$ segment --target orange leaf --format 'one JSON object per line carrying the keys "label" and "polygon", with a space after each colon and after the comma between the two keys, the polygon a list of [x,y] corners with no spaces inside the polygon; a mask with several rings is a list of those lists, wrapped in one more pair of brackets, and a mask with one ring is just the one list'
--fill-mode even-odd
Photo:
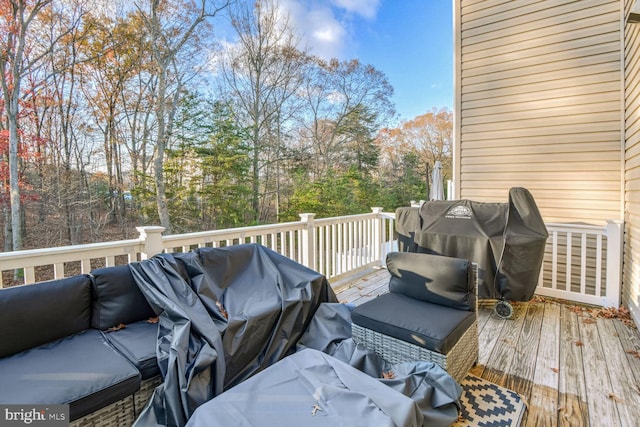
{"label": "orange leaf", "polygon": [[584,346],[584,343],[581,341],[577,340],[576,342],[575,340],[575,345],[581,347],[579,346]]}
{"label": "orange leaf", "polygon": [[640,359],[640,351],[632,350],[626,350],[626,353],[631,355],[635,357]]}
{"label": "orange leaf", "polygon": [[150,323],[155,324],[159,322],[159,317],[157,316],[155,317],[154,317],[147,319],[147,322]]}
{"label": "orange leaf", "polygon": [[386,372],[383,371],[382,374],[382,378],[385,379],[393,379],[395,378],[395,374],[394,371],[391,370]]}
{"label": "orange leaf", "polygon": [[617,396],[617,395],[613,393],[609,393],[608,396],[608,398],[613,400],[614,401],[619,403],[623,403],[624,401],[625,400],[621,398]]}
{"label": "orange leaf", "polygon": [[220,301],[216,301],[216,305],[220,312],[222,316],[226,319],[228,319],[228,314],[223,305]]}
{"label": "orange leaf", "polygon": [[557,368],[551,368],[551,370],[555,373],[559,373],[559,369]]}
{"label": "orange leaf", "polygon": [[120,330],[126,328],[126,325],[122,323],[121,323],[117,325],[107,329],[107,332],[112,332]]}

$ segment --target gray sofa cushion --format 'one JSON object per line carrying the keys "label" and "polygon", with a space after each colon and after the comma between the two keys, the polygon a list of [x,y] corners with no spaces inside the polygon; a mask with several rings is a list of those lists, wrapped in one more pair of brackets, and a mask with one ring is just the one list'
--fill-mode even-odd
{"label": "gray sofa cushion", "polygon": [[90,329],[78,334],[22,352],[0,360],[0,376],[3,385],[0,389],[0,401],[4,404],[70,404],[70,420],[77,419],[130,395],[140,388],[140,374],[130,362],[110,345],[99,330]]}
{"label": "gray sofa cushion", "polygon": [[399,293],[386,293],[357,307],[351,314],[353,323],[363,327],[442,354],[447,354],[476,319],[475,313],[469,311],[459,310],[418,300]]}
{"label": "gray sofa cushion", "polygon": [[28,285],[18,286],[4,289],[0,289],[0,325],[4,325],[0,330],[0,357],[5,357],[79,332],[90,327],[91,305],[91,296],[90,277],[86,275],[78,275],[73,277]]}
{"label": "gray sofa cushion", "polygon": [[96,329],[105,330],[120,324],[126,324],[148,319],[156,315],[135,283],[128,265],[109,267],[94,270],[91,274],[93,278],[93,309],[91,321],[91,326]]}
{"label": "gray sofa cushion", "polygon": [[470,262],[463,259],[420,253],[391,252],[387,255],[386,264],[391,277],[389,284],[389,292],[398,293],[420,300],[461,310],[475,311],[475,292],[471,277]]}
{"label": "gray sofa cushion", "polygon": [[158,336],[158,324],[145,321],[140,321],[128,325],[121,329],[114,331],[106,332],[105,336],[114,347],[130,361],[131,361],[140,372],[143,380],[153,377],[160,374],[156,355],[156,351]]}

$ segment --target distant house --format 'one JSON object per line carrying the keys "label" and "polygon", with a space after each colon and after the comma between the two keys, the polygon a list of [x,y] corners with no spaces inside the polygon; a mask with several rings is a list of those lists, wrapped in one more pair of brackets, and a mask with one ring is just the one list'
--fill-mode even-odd
{"label": "distant house", "polygon": [[640,22],[640,7],[636,16],[635,0],[454,0],[455,89],[454,160],[453,176],[456,198],[504,202],[510,187],[519,186],[528,188],[534,196],[546,222],[604,224],[606,220],[625,220],[622,284],[622,302],[631,309],[635,322],[640,324]]}

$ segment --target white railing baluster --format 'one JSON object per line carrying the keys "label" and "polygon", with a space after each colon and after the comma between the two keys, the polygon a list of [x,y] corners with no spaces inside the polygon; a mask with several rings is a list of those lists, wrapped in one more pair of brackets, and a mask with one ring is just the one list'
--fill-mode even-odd
{"label": "white railing baluster", "polygon": [[609,220],[606,226],[607,245],[606,256],[606,297],[602,305],[618,308],[620,305],[621,294],[622,272],[623,241],[624,225],[623,221]]}
{"label": "white railing baluster", "polygon": [[325,245],[324,249],[325,259],[325,275],[330,277],[331,273],[331,249],[332,251],[331,244],[331,224],[323,227],[325,238]]}
{"label": "white railing baluster", "polygon": [[54,275],[53,279],[60,279],[64,277],[64,263],[55,263],[54,265],[53,263]]}
{"label": "white railing baluster", "polygon": [[36,279],[35,278],[35,269],[32,267],[27,267],[25,268],[24,269],[24,277],[25,283],[35,283]]}
{"label": "white railing baluster", "polygon": [[337,260],[338,255],[337,244],[337,224],[331,224],[331,246],[332,250],[331,255],[332,264],[331,277],[336,276],[338,271]]}
{"label": "white railing baluster", "polygon": [[339,223],[338,226],[338,237],[337,235],[338,243],[338,247],[337,254],[338,258],[337,260],[338,270],[337,274],[341,274],[345,272],[344,265],[344,244],[343,240],[344,232],[344,223]]}
{"label": "white railing baluster", "polygon": [[324,234],[322,231],[322,227],[319,227],[317,234],[318,240],[318,246],[316,249],[317,254],[318,254],[317,258],[318,266],[317,268],[320,273],[324,274],[324,269],[323,271],[324,263],[325,252],[324,249]]}

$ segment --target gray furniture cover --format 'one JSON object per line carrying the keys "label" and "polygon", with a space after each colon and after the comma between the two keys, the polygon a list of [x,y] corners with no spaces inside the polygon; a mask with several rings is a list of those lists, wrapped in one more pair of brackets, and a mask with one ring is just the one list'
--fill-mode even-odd
{"label": "gray furniture cover", "polygon": [[[224,426],[260,427],[281,426],[398,426],[405,427],[418,426],[431,427],[448,426],[458,418],[460,387],[443,369],[433,362],[417,362],[392,365],[352,341],[350,329],[350,307],[344,304],[321,304],[306,332],[300,340],[297,352],[199,407],[187,423],[187,427]],[[394,371],[394,378],[384,379],[381,373]]]}
{"label": "gray furniture cover", "polygon": [[164,382],[155,390],[152,398],[136,422],[140,426],[162,425],[169,426],[183,426],[198,406],[218,395],[225,389],[244,380],[294,352],[298,340],[305,330],[321,302],[336,302],[336,298],[325,277],[265,247],[255,244],[247,244],[220,248],[203,248],[184,254],[164,254],[142,262],[130,264],[134,279],[153,309],[160,314],[156,356]]}
{"label": "gray furniture cover", "polygon": [[499,298],[522,301],[530,300],[535,291],[544,255],[548,232],[532,195],[524,188],[515,187],[510,189],[508,203],[487,203],[468,200],[446,201],[432,201],[423,203],[420,208],[399,208],[396,212],[396,227],[400,251],[429,253],[467,259],[478,264],[478,297],[483,298]]}
{"label": "gray furniture cover", "polygon": [[[448,373],[434,362],[417,362],[394,364],[387,362],[372,351],[368,350],[362,345],[354,342],[351,331],[352,317],[355,306],[351,304],[342,304],[322,303],[305,333],[299,342],[298,349],[311,348],[324,352],[366,374],[374,381],[378,381],[412,399],[418,407],[421,413],[419,425],[426,427],[448,426],[457,419],[460,408],[459,398],[461,393],[461,387]],[[382,378],[382,373],[394,372],[394,378]]]}
{"label": "gray furniture cover", "polygon": [[306,349],[288,357],[243,383],[229,390],[197,409],[186,426],[193,427],[218,426],[222,427],[235,426],[241,427],[278,426],[284,427],[315,426],[414,426],[422,425],[422,417],[414,401],[364,373],[330,356],[316,350]]}

